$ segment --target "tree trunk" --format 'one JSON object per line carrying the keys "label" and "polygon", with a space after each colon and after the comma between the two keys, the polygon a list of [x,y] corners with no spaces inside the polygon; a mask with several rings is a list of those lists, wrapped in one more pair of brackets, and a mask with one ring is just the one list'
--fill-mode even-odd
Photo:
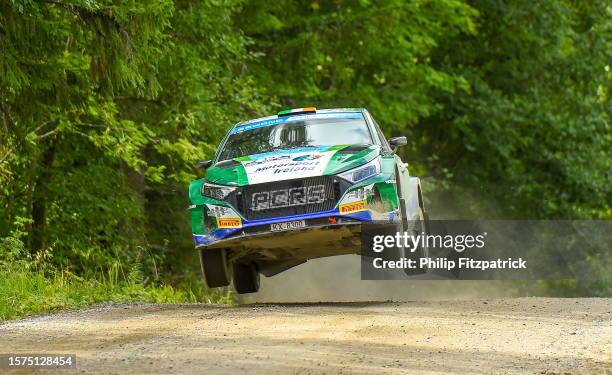
{"label": "tree trunk", "polygon": [[38,167],[40,171],[34,184],[31,217],[32,215],[31,249],[32,253],[38,252],[46,247],[46,220],[48,192],[48,188],[52,175],[52,165],[55,157],[57,140],[52,138],[49,145],[43,153]]}

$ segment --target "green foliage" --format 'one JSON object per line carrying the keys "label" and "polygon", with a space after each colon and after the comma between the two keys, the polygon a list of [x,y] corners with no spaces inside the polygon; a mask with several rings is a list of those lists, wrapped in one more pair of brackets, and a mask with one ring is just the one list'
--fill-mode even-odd
{"label": "green foliage", "polygon": [[126,302],[137,301],[163,303],[192,303],[199,302],[232,304],[233,300],[231,293],[226,295],[220,292],[211,292],[201,284],[181,283],[174,287],[168,284],[148,283],[142,271],[142,263],[137,259],[130,264],[116,261],[103,273],[82,277],[62,269],[58,270],[49,266],[42,255],[34,259],[25,255],[27,251],[19,237],[8,236],[0,242],[0,321],[26,315],[42,313],[60,309],[85,307],[95,303],[107,301]]}
{"label": "green foliage", "polygon": [[435,112],[440,108],[431,95],[437,91],[465,93],[468,88],[463,77],[436,69],[431,63],[431,56],[440,41],[461,34],[475,33],[474,20],[478,12],[460,1],[407,1],[387,0],[378,2],[362,1],[261,1],[248,1],[237,19],[253,42],[250,49],[262,53],[262,57],[251,65],[263,87],[269,88],[269,95],[279,99],[287,108],[308,105],[322,107],[368,107],[389,134],[402,131],[422,118]]}
{"label": "green foliage", "polygon": [[425,120],[416,131],[429,153],[421,153],[421,159],[433,173],[443,178],[440,164],[453,170],[452,182],[475,189],[480,199],[487,196],[503,203],[489,216],[525,218],[612,218],[610,173],[612,169],[610,119],[610,63],[612,55],[612,9],[601,2],[569,2],[549,1],[506,3],[475,1],[471,4],[480,11],[478,35],[450,39],[436,51],[435,64],[439,69],[459,74],[467,79],[471,88],[471,95],[451,95],[441,92],[438,101],[445,109]]}
{"label": "green foliage", "polygon": [[179,195],[185,183],[194,177],[192,163],[213,154],[214,146],[225,130],[239,116],[254,115],[265,106],[254,88],[253,78],[244,73],[243,64],[253,57],[244,49],[247,42],[240,32],[232,28],[231,16],[237,8],[234,3],[153,1],[149,2],[108,2],[15,1],[2,4],[2,79],[0,83],[3,127],[0,151],[3,156],[0,172],[0,198],[8,204],[0,210],[3,230],[10,230],[15,217],[32,217],[29,245],[32,250],[51,249],[59,265],[78,271],[105,266],[112,259],[134,257],[137,248],[153,238],[157,246],[166,240],[157,236],[160,232],[177,230],[182,219],[176,206],[163,212],[168,228],[150,228],[144,225],[148,219],[157,217],[155,200]]}
{"label": "green foliage", "polygon": [[230,17],[236,8],[236,4],[215,2],[127,1],[42,1],[14,0],[0,4],[0,235],[5,236],[23,222],[21,259],[27,263],[44,254],[45,269],[63,270],[61,275],[78,275],[86,280],[106,280],[109,273],[138,263],[141,268],[142,285],[153,286],[167,281],[200,295],[210,294],[202,285],[193,283],[197,261],[189,244],[188,223],[182,215],[186,200],[182,193],[185,182],[194,177],[192,166],[194,162],[211,154],[215,143],[238,113],[255,115],[261,100],[252,86],[252,78],[242,72],[241,65],[252,56],[244,48],[246,41],[239,31],[232,29]]}
{"label": "green foliage", "polygon": [[174,287],[167,284],[159,285],[145,285],[132,274],[128,274],[128,279],[122,280],[115,269],[111,268],[109,274],[98,278],[83,278],[67,272],[56,272],[50,275],[43,271],[30,269],[13,265],[9,266],[3,265],[0,268],[0,321],[27,315],[42,313],[60,309],[85,307],[95,303],[107,301],[126,302],[187,303],[203,302],[210,303],[233,303],[231,295],[223,295],[219,293],[212,293],[201,286],[197,286],[191,289],[183,285]]}

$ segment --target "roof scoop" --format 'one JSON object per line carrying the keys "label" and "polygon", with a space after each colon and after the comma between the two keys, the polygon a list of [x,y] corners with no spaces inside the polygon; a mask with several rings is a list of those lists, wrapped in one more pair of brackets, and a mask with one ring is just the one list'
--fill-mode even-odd
{"label": "roof scoop", "polygon": [[283,110],[278,112],[277,115],[279,117],[283,117],[300,114],[316,113],[317,108],[315,107],[302,107],[304,108],[289,109]]}

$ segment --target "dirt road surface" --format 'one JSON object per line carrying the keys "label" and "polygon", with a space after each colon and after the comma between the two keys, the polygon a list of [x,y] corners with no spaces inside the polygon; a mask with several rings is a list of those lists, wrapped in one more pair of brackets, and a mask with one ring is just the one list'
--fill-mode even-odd
{"label": "dirt road surface", "polygon": [[[80,311],[66,312],[0,324],[0,353],[69,353],[77,355],[78,370],[54,370],[60,373],[120,373],[287,374],[397,374],[404,373],[449,374],[477,373],[486,374],[560,374],[607,373],[611,372],[612,328],[612,304],[610,299],[567,299],[522,298],[515,299],[427,302],[378,303],[270,304],[229,306],[199,305],[110,304]],[[40,370],[45,374],[53,370]]]}

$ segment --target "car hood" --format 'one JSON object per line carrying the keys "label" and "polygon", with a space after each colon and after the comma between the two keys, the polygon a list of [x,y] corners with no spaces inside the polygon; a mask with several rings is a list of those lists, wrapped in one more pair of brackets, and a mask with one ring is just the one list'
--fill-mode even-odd
{"label": "car hood", "polygon": [[220,162],[208,169],[206,176],[207,181],[224,185],[234,185],[238,186],[310,177],[336,174],[357,167],[370,161],[380,154],[380,147],[375,145],[342,145],[338,146],[310,147],[281,150],[232,159]]}

